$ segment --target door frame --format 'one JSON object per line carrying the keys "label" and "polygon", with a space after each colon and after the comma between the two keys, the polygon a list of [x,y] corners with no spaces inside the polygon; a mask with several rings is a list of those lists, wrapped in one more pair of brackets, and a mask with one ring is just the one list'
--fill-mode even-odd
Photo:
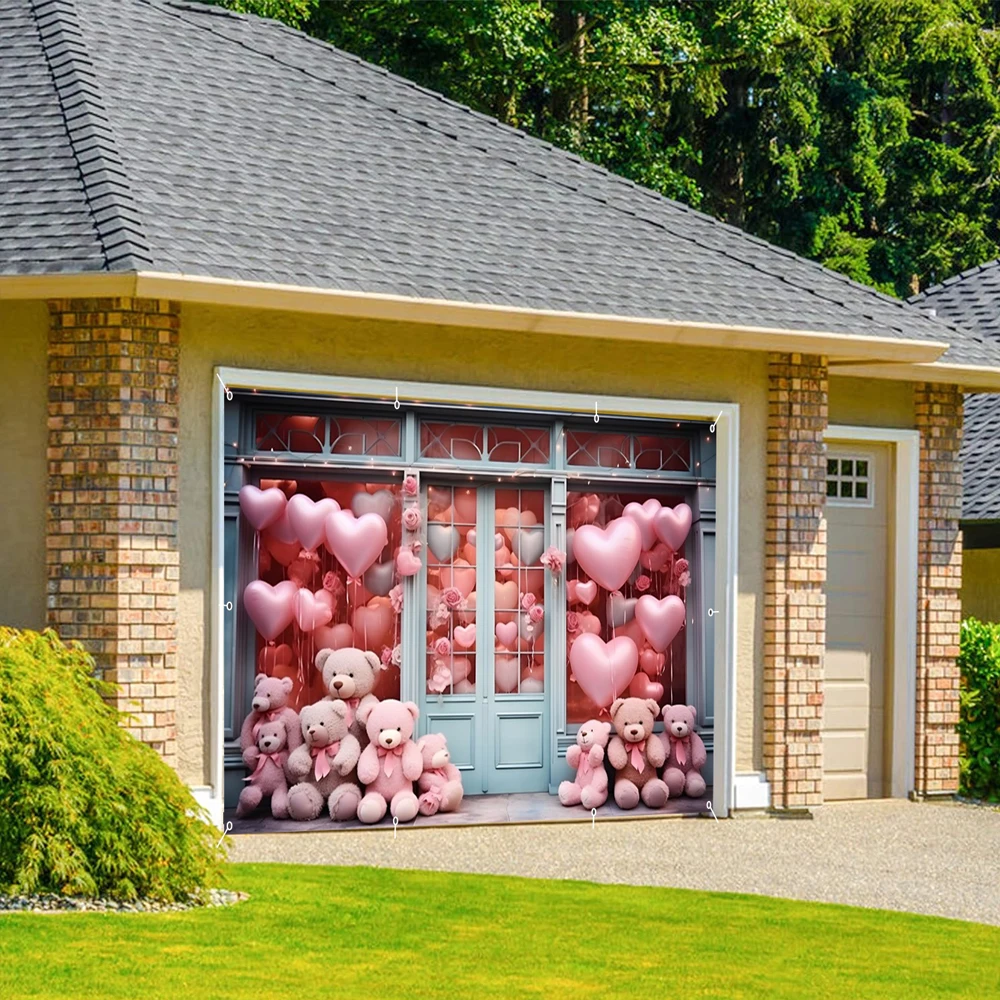
{"label": "door frame", "polygon": [[[211,517],[211,590],[209,620],[210,647],[208,689],[211,694],[208,737],[209,787],[199,786],[197,799],[221,825],[224,798],[223,715],[225,694],[222,616],[228,613],[224,607],[224,488],[225,464],[224,431],[226,395],[234,389],[264,392],[309,394],[383,404],[390,410],[409,401],[538,411],[543,414],[606,415],[710,422],[716,437],[716,523],[715,614],[726,626],[714,628],[714,812],[723,817],[733,808],[736,773],[736,659],[737,633],[740,404],[731,402],[665,399],[524,390],[505,387],[379,379],[215,366],[211,374],[212,422]],[[549,697],[549,723],[556,736],[565,734],[565,723],[558,718],[558,688],[553,683]],[[565,550],[565,527],[555,525],[551,543]],[[558,641],[552,643],[552,658],[556,662]]]}
{"label": "door frame", "polygon": [[891,445],[894,485],[893,496],[885,498],[893,505],[892,553],[892,590],[889,603],[892,609],[893,625],[890,643],[892,662],[892,758],[890,762],[890,793],[892,797],[907,797],[914,788],[915,774],[915,742],[918,540],[919,468],[920,432],[916,430],[842,425],[829,425],[824,434],[824,442],[846,445],[872,443]]}

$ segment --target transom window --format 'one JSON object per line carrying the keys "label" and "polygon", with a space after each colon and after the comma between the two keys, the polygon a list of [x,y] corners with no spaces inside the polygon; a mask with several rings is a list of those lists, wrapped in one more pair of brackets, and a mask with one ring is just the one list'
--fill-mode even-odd
{"label": "transom window", "polygon": [[871,461],[869,457],[861,455],[847,456],[840,455],[827,458],[826,496],[829,504],[840,506],[862,506],[869,507],[873,505],[873,487]]}

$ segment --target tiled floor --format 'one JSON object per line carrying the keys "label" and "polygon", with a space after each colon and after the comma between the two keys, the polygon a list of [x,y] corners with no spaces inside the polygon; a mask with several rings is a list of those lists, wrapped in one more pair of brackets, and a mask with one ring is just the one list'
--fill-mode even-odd
{"label": "tiled floor", "polygon": [[[545,793],[526,793],[521,794],[469,796],[465,798],[459,811],[452,813],[440,813],[432,817],[418,816],[411,826],[418,827],[462,826],[543,823],[589,822],[592,815],[581,807],[563,808],[556,796]],[[234,810],[227,810],[225,820],[234,823],[231,832],[235,834],[262,833],[295,833],[383,828],[392,824],[389,818],[372,828],[357,821],[333,822],[327,814],[311,822],[300,822],[277,820],[262,812],[255,816],[237,819]],[[704,797],[671,799],[662,810],[652,810],[642,805],[633,810],[622,810],[611,799],[596,812],[600,820],[653,819],[666,816],[689,815],[707,815],[706,802],[711,800],[712,790],[709,786]]]}

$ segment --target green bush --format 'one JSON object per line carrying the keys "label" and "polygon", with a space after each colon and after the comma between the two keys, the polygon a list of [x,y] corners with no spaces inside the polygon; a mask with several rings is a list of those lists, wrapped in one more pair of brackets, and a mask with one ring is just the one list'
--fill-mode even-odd
{"label": "green bush", "polygon": [[93,677],[93,660],[76,644],[64,645],[55,634],[0,628],[0,893],[44,893],[176,901],[218,884],[222,857],[217,832],[204,819],[186,787],[153,750],[135,739],[120,724],[121,713],[101,698],[114,689]]}
{"label": "green bush", "polygon": [[959,737],[961,741],[960,769],[962,793],[977,798],[995,800],[1000,799],[1000,625],[984,623],[970,617],[962,623],[959,662],[961,677]]}

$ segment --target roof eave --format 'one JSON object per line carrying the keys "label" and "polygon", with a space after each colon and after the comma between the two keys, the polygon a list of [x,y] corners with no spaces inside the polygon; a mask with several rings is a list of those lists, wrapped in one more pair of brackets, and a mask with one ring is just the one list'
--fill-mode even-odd
{"label": "roof eave", "polygon": [[974,391],[1000,392],[1000,367],[990,366],[978,366],[934,361],[929,363],[897,363],[869,364],[831,363],[831,374],[892,380],[959,385],[965,390]]}

